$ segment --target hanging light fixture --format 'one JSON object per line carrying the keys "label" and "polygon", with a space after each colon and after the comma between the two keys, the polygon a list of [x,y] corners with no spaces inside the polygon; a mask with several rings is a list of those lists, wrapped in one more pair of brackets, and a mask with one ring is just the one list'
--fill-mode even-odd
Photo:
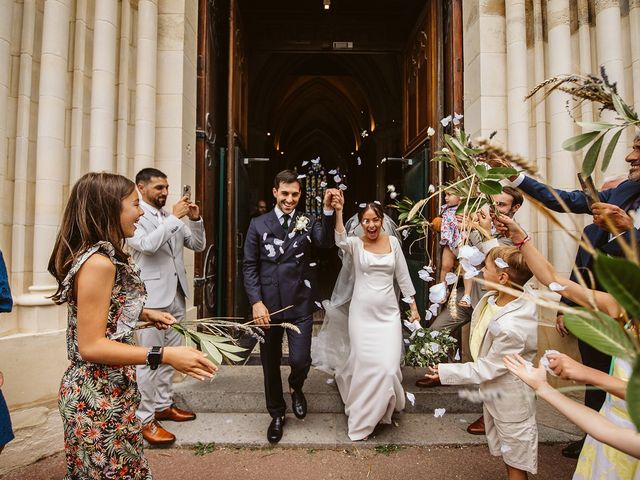
{"label": "hanging light fixture", "polygon": [[331,6],[331,0],[323,0],[324,9],[327,10],[329,10]]}

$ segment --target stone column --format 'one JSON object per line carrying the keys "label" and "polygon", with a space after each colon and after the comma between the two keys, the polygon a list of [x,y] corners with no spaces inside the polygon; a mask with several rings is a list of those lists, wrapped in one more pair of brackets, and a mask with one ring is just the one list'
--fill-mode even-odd
{"label": "stone column", "polygon": [[[10,82],[12,68],[11,61],[11,35],[13,23],[13,0],[0,0],[0,42],[0,113],[0,159],[0,205],[3,209],[0,213],[0,241],[4,240],[5,226],[10,224],[10,205],[9,188],[10,184],[7,175],[9,171],[9,160],[8,155],[9,149],[7,128]],[[10,255],[9,245],[3,245],[5,257]]]}
{"label": "stone column", "polygon": [[30,293],[17,298],[17,303],[22,306],[36,307],[20,313],[21,332],[39,332],[60,329],[59,310],[52,309],[53,304],[48,297],[56,289],[56,284],[46,269],[57,232],[64,200],[63,193],[68,167],[68,162],[65,151],[65,111],[68,103],[67,86],[67,70],[69,39],[70,8],[71,0],[47,0],[45,4],[43,25],[39,104],[37,132],[35,209],[34,224],[33,284],[29,289]]}
{"label": "stone column", "polygon": [[[133,176],[142,168],[153,166],[155,161],[156,98],[157,50],[158,7],[156,0],[140,0],[138,7],[138,21],[136,85],[134,164]],[[177,70],[174,75],[182,75]]]}
{"label": "stone column", "polygon": [[70,167],[69,184],[73,185],[86,170],[86,165],[83,165],[83,153],[84,147],[83,143],[84,123],[85,72],[86,44],[88,21],[88,7],[87,0],[76,0],[76,4],[73,69],[72,86],[71,111],[71,134],[70,157]]}
{"label": "stone column", "polygon": [[[529,159],[529,114],[528,105],[524,100],[528,92],[527,77],[528,68],[527,61],[525,1],[520,0],[505,1],[506,27],[507,109],[508,132],[507,145],[509,150],[518,153],[524,157]],[[532,223],[531,212],[531,207],[529,203],[525,203],[521,209],[519,217],[525,228],[530,232]]]}
{"label": "stone column", "polygon": [[124,0],[121,5],[120,51],[119,58],[118,102],[116,140],[116,170],[118,174],[130,177],[128,157],[128,132],[130,100],[129,97],[129,78],[130,40],[131,18],[131,8],[129,0]]}
{"label": "stone column", "polygon": [[[596,53],[598,66],[604,66],[610,80],[617,83],[618,94],[626,101],[630,101],[625,86],[622,28],[619,0],[593,0],[596,19]],[[622,135],[615,150],[606,174],[610,175],[623,174],[629,171],[624,159],[627,153],[626,137]],[[601,116],[603,121],[614,121],[617,116],[616,112],[604,111]],[[605,139],[604,151],[608,139]]]}
{"label": "stone column", "polygon": [[[562,144],[564,140],[576,134],[574,124],[566,109],[567,95],[559,92],[554,92],[548,98],[548,107],[550,126],[547,145],[550,155],[550,164],[548,180],[554,187],[564,189],[576,189],[576,165],[573,154],[563,149]],[[549,77],[561,74],[565,74],[572,64],[570,26],[570,0],[548,0],[547,7],[548,41],[549,48],[548,55]],[[556,226],[551,227],[550,252],[551,261],[560,273],[568,276],[573,266],[575,252],[574,243]],[[575,226],[568,214],[559,214],[559,218],[569,230],[576,230],[582,226]]]}
{"label": "stone column", "polygon": [[31,127],[32,84],[36,13],[35,0],[24,0],[23,8],[20,49],[20,61],[18,87],[16,131],[16,144],[14,164],[14,177],[12,235],[12,288],[15,294],[22,294],[27,284],[27,271],[31,270],[31,265],[27,265],[32,247],[30,236],[28,214],[30,205],[28,193],[30,180],[29,175],[29,167],[32,160],[29,155],[29,148]]}
{"label": "stone column", "polygon": [[640,113],[640,0],[629,0],[629,24],[631,59],[631,64],[633,84],[633,94],[635,111]]}
{"label": "stone column", "polygon": [[115,107],[116,90],[115,86],[118,2],[111,0],[95,0],[95,13],[93,51],[93,64],[91,92],[91,109],[89,163],[90,171],[113,171],[114,159]]}
{"label": "stone column", "polygon": [[[580,75],[586,75],[594,73],[592,63],[591,40],[589,18],[588,8],[589,0],[577,0],[578,18],[579,27],[578,32]],[[593,103],[584,101],[581,107],[582,121],[590,122],[593,121]]]}
{"label": "stone column", "polygon": [[[531,104],[535,112],[535,140],[536,162],[540,177],[544,179],[548,179],[547,168],[548,155],[547,150],[547,128],[548,124],[546,116],[546,102],[536,102],[535,98]],[[543,30],[542,0],[533,0],[533,13],[534,71],[534,82],[536,86],[546,79],[545,59],[545,42]],[[545,215],[537,214],[537,231],[536,244],[540,252],[547,258],[549,258],[549,226]]]}

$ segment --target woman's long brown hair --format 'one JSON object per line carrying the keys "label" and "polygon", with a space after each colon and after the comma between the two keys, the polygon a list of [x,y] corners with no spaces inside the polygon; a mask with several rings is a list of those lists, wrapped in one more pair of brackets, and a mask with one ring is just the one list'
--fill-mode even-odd
{"label": "woman's long brown hair", "polygon": [[74,186],[69,197],[48,266],[48,271],[57,279],[58,289],[52,297],[56,303],[61,303],[62,283],[78,254],[100,241],[108,241],[114,246],[116,258],[126,262],[128,255],[123,251],[124,235],[120,221],[122,202],[135,188],[134,182],[123,176],[104,172],[98,173],[90,172],[81,177]]}

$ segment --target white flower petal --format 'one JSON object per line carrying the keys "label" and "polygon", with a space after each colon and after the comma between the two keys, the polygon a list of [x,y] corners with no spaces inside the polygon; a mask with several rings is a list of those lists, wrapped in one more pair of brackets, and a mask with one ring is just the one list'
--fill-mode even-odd
{"label": "white flower petal", "polygon": [[293,231],[289,233],[288,236],[289,238],[293,238],[295,236],[296,232],[294,231]]}
{"label": "white flower petal", "polygon": [[481,264],[485,260],[485,255],[476,247],[465,245],[461,247],[458,253],[458,259],[463,260],[467,260],[471,265],[476,266]]}
{"label": "white flower petal", "polygon": [[433,314],[430,310],[426,310],[425,313],[425,321],[429,321],[433,318]]}
{"label": "white flower petal", "polygon": [[300,253],[294,256],[297,258],[299,258],[303,256],[304,254],[304,252]]}
{"label": "white flower petal", "polygon": [[444,408],[436,408],[434,411],[434,417],[436,418],[440,418],[446,413],[446,409]]}
{"label": "white flower petal", "polygon": [[428,193],[434,193],[435,191],[435,186],[431,184],[430,184],[428,188]]}
{"label": "white flower petal", "polygon": [[338,187],[339,189],[343,191],[347,190],[348,187],[344,184],[340,184]]}
{"label": "white flower petal", "polygon": [[431,312],[433,316],[437,316],[439,307],[439,304],[437,303],[433,303],[435,304],[430,305],[428,311],[430,311]]}
{"label": "white flower petal", "polygon": [[495,265],[499,268],[508,268],[509,266],[507,262],[501,258],[500,257],[496,257],[494,261]]}
{"label": "white flower petal", "polygon": [[402,235],[403,239],[407,239],[407,236],[408,238],[410,232],[408,231],[410,230],[406,229],[402,231]]}
{"label": "white flower petal", "polygon": [[266,244],[268,245],[265,245],[265,249],[266,249],[268,253],[267,256],[269,257],[273,257],[277,254],[276,253],[274,246],[270,244]]}
{"label": "white flower petal", "polygon": [[564,286],[556,282],[551,282],[548,286],[548,288],[552,291],[559,292],[557,291],[562,291],[566,289],[566,286]]}
{"label": "white flower petal", "polygon": [[398,194],[397,192],[391,192],[389,195],[392,200],[396,198],[397,198]]}
{"label": "white flower petal", "polygon": [[428,127],[427,132],[428,137],[432,137],[435,133],[435,131],[432,127]]}
{"label": "white flower petal", "polygon": [[429,271],[425,269],[422,269],[418,271],[418,275],[422,280],[426,282],[433,281],[433,276],[432,278]]}
{"label": "white flower petal", "polygon": [[335,380],[333,378],[329,378],[326,380],[326,384],[330,385],[335,383]]}
{"label": "white flower petal", "polygon": [[358,166],[362,165],[362,160],[360,156],[358,156],[357,159],[357,164]]}
{"label": "white flower petal", "polygon": [[550,374],[553,376],[557,376],[557,374],[551,369],[550,365],[549,360],[546,355],[553,354],[559,354],[561,353],[556,350],[550,349],[552,350],[546,350],[544,354],[540,359],[540,365],[544,366],[545,370]]}
{"label": "white flower petal", "polygon": [[445,300],[447,295],[447,289],[445,283],[439,283],[430,287],[429,292],[429,301],[433,303],[439,304]]}
{"label": "white flower petal", "polygon": [[375,201],[372,203],[379,205],[381,205],[381,202],[377,200],[373,200]]}
{"label": "white flower petal", "polygon": [[333,178],[336,183],[340,183],[341,181],[342,180],[340,175],[335,175]]}
{"label": "white flower petal", "polygon": [[318,308],[322,308],[322,304],[318,301],[315,301],[315,304]]}
{"label": "white flower petal", "polygon": [[335,169],[333,169],[328,172],[331,175],[335,175],[337,172],[337,170]]}
{"label": "white flower petal", "polygon": [[323,181],[321,181],[320,184],[321,188],[325,188],[327,186],[327,182]]}
{"label": "white flower petal", "polygon": [[436,343],[432,342],[429,345],[429,347],[433,353],[438,353],[440,350],[440,345]]}
{"label": "white flower petal", "polygon": [[413,406],[415,406],[415,396],[413,393],[409,392],[405,392],[406,396],[408,400],[411,404]]}
{"label": "white flower petal", "polygon": [[268,234],[267,232],[264,232],[262,236],[264,242],[265,241],[266,241]]}
{"label": "white flower petal", "polygon": [[418,322],[409,322],[409,321],[405,319],[403,322],[404,326],[412,332],[416,331],[420,327]]}
{"label": "white flower petal", "polygon": [[306,174],[301,174],[297,176],[297,179],[302,179],[306,178]]}
{"label": "white flower petal", "polygon": [[306,161],[303,161],[301,165],[302,167],[306,166],[309,162],[305,160]]}
{"label": "white flower petal", "polygon": [[280,248],[279,246],[279,250],[281,254],[284,254],[284,250],[282,246]]}
{"label": "white flower petal", "polygon": [[310,281],[305,279],[304,282],[305,286],[309,288],[311,288],[311,284]]}
{"label": "white flower petal", "polygon": [[420,330],[421,331],[417,331],[416,335],[421,338],[425,336],[425,335],[424,331]]}
{"label": "white flower petal", "polygon": [[432,338],[436,339],[439,335],[440,337],[440,332],[436,330],[434,330],[430,332],[431,339]]}
{"label": "white flower petal", "polygon": [[311,160],[311,163],[316,164],[318,164],[320,162],[320,158],[319,156],[317,157],[316,158]]}
{"label": "white flower petal", "polygon": [[283,244],[284,242],[283,240],[279,239],[274,239],[273,241],[274,245],[279,246]]}
{"label": "white flower petal", "polygon": [[312,262],[310,263],[309,264],[310,267],[314,267],[318,264],[316,262]]}
{"label": "white flower petal", "polygon": [[450,285],[454,284],[457,280],[458,276],[454,273],[452,272],[448,272],[445,276],[445,282],[449,285]]}
{"label": "white flower petal", "polygon": [[445,127],[447,126],[451,123],[452,119],[452,116],[450,115],[440,120],[440,122],[444,128]]}
{"label": "white flower petal", "polygon": [[319,196],[316,196],[315,199],[318,203],[322,203],[323,199]]}
{"label": "white flower petal", "polygon": [[296,248],[297,248],[298,244],[297,241],[293,243],[293,247]]}
{"label": "white flower petal", "polygon": [[456,361],[460,361],[461,357],[460,358],[460,353],[459,349],[457,349],[455,354],[454,359]]}

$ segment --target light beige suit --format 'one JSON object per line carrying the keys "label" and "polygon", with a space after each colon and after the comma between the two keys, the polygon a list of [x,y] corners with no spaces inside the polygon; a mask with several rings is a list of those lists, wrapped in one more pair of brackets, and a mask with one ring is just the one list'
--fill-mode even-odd
{"label": "light beige suit", "polygon": [[[537,469],[537,425],[535,419],[535,397],[532,389],[521,380],[507,370],[503,363],[503,357],[507,355],[519,354],[529,361],[533,361],[537,348],[537,305],[522,296],[506,304],[491,320],[484,335],[476,361],[458,364],[439,364],[439,375],[443,385],[478,384],[484,405],[484,413],[488,444],[492,455],[501,456],[508,465],[534,473]],[[489,299],[495,296],[497,292],[489,292],[481,298],[472,315],[471,330],[477,326],[480,315]]]}

